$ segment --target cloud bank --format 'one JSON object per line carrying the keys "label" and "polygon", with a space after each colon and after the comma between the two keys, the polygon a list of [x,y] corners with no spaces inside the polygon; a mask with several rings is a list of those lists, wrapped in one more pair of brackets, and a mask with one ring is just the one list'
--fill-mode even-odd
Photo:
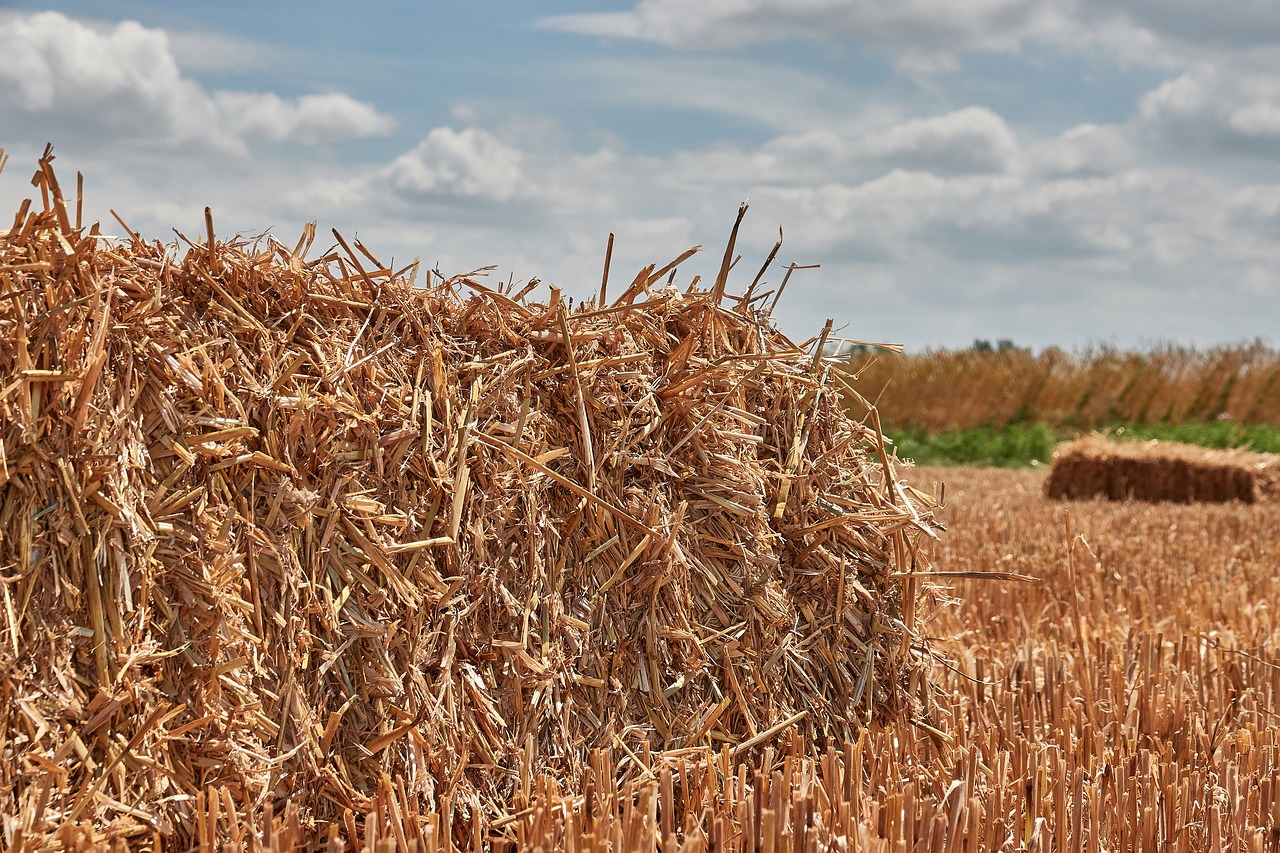
{"label": "cloud bank", "polygon": [[191,145],[246,155],[253,139],[313,144],[389,134],[395,127],[395,120],[368,104],[338,93],[314,94],[288,99],[273,93],[209,90],[182,73],[166,32],[126,21],[101,29],[53,11],[27,15],[7,14],[0,29],[0,108],[6,115],[49,118],[45,126],[71,133],[99,130],[109,138],[129,138],[155,145]]}
{"label": "cloud bank", "polygon": [[[584,140],[569,130],[575,117],[498,100],[474,108],[463,101],[411,134],[388,110],[339,92],[287,93],[267,85],[254,91],[207,85],[196,69],[219,67],[215,50],[186,63],[169,32],[128,22],[102,25],[53,12],[5,15],[0,30],[0,117],[13,155],[52,139],[88,176],[92,198],[125,212],[133,228],[163,235],[171,225],[198,228],[205,204],[233,228],[295,230],[310,218],[360,236],[375,251],[456,271],[494,264],[519,278],[544,277],[583,297],[598,283],[605,235],[616,232],[615,271],[674,256],[693,243],[720,245],[741,199],[753,204],[738,248],[763,257],[784,225],[783,259],[824,265],[792,281],[778,318],[801,339],[831,315],[857,336],[954,345],[997,335],[1036,345],[1110,338],[1130,343],[1163,338],[1213,342],[1264,332],[1264,318],[1280,312],[1280,9],[1248,2],[1225,8],[1210,21],[1192,2],[987,0],[961,7],[934,1],[714,0],[694,6],[669,0],[642,0],[628,11],[544,18],[537,27],[660,46],[655,60],[601,53],[577,66],[578,98],[618,108],[751,123],[753,133],[722,132],[657,148],[631,145],[624,133]],[[1113,69],[1124,61],[1152,69],[1157,81],[1132,97],[1127,118],[1109,121],[1032,122],[975,94],[960,100],[941,93],[975,55],[997,53],[1012,59],[1043,50]],[[871,49],[915,87],[910,98],[870,92],[812,68],[771,65],[738,48],[790,38]],[[316,155],[336,142],[385,138],[355,158]],[[715,275],[713,253],[689,263],[687,274]],[[10,198],[19,180],[0,175],[0,198]]]}

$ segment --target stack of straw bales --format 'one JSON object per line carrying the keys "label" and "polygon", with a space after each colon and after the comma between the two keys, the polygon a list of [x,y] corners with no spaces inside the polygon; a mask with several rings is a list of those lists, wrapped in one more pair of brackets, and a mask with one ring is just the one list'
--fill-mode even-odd
{"label": "stack of straw bales", "polygon": [[1280,456],[1236,450],[1213,450],[1175,442],[1158,441],[1132,442],[1113,441],[1097,434],[1062,445],[1057,451],[1045,486],[1048,497],[1055,499],[1082,499],[1101,496],[1109,499],[1183,502],[1267,502],[1280,500]]}
{"label": "stack of straw bales", "polygon": [[180,847],[284,814],[302,830],[350,837],[377,803],[397,802],[397,821],[413,829],[432,811],[462,838],[502,832],[538,773],[571,791],[592,749],[612,748],[621,768],[705,749],[744,757],[781,736],[847,741],[872,719],[915,712],[926,689],[914,619],[920,537],[935,535],[929,501],[899,479],[876,431],[844,416],[825,363],[780,335],[749,300],[723,297],[733,242],[714,288],[658,289],[675,267],[645,268],[616,298],[569,306],[554,287],[545,304],[463,277],[411,285],[416,269],[392,271],[355,241],[308,260],[314,228],[292,250],[274,240],[216,242],[213,231],[179,247],[102,236],[70,215],[47,154],[34,178],[44,202],[22,208],[0,240],[0,799],[6,842],[40,840],[74,824],[98,839],[157,835]]}

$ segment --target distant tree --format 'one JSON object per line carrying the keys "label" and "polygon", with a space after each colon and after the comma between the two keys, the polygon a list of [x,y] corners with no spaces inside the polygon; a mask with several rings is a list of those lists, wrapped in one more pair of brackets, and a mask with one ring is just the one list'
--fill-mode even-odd
{"label": "distant tree", "polygon": [[1017,346],[1011,338],[1000,338],[993,344],[989,339],[975,339],[971,348],[974,352],[986,354],[990,353],[1023,352],[1030,352],[1029,348]]}

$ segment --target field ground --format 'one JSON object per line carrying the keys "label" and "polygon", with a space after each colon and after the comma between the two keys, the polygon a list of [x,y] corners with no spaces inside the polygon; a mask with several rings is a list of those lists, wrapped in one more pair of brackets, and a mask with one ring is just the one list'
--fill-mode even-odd
{"label": "field ground", "polygon": [[1036,577],[1038,581],[961,580],[953,587],[954,601],[940,601],[930,629],[954,670],[943,669],[935,724],[955,742],[920,770],[940,801],[953,778],[980,794],[972,800],[976,849],[1275,849],[1280,842],[1280,664],[1280,506],[1049,502],[1042,495],[1044,472],[922,467],[908,477],[919,488],[945,482],[947,532],[935,555],[936,570],[1006,571]]}
{"label": "field ground", "polygon": [[[942,515],[949,527],[933,554],[936,572],[1004,572],[1007,579],[936,577],[950,584],[931,598],[925,630],[934,636],[936,696],[925,725],[904,720],[870,728],[859,743],[812,753],[794,737],[749,765],[698,759],[665,767],[618,794],[615,772],[601,768],[606,785],[585,784],[586,800],[564,801],[569,827],[542,808],[519,827],[521,848],[543,841],[584,850],[647,849],[721,850],[1004,851],[1272,851],[1280,849],[1280,636],[1276,609],[1280,594],[1280,505],[1054,502],[1042,497],[1045,471],[919,467],[906,478],[924,492],[946,485]],[[673,811],[684,842],[669,834]]]}

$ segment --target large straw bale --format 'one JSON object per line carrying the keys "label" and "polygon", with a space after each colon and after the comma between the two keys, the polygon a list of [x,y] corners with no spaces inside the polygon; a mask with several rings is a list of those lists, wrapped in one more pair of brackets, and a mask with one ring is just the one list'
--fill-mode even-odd
{"label": "large straw bale", "polygon": [[181,847],[223,826],[262,826],[285,812],[306,831],[342,833],[390,801],[412,829],[431,811],[490,832],[528,799],[530,779],[542,773],[572,789],[592,748],[613,748],[634,773],[637,753],[726,748],[740,757],[785,733],[847,741],[873,718],[913,713],[926,685],[914,622],[918,537],[935,534],[929,501],[899,480],[876,432],[844,415],[823,360],[789,342],[745,299],[732,303],[716,288],[655,289],[671,270],[648,267],[616,299],[569,306],[556,289],[544,304],[464,276],[413,287],[414,269],[393,272],[355,242],[307,260],[313,229],[291,250],[272,238],[215,242],[212,228],[182,251],[133,235],[114,241],[71,222],[47,155],[35,179],[45,201],[0,236],[0,811],[32,839],[84,820],[102,837],[154,833]]}
{"label": "large straw bale", "polygon": [[1054,499],[1081,499],[1101,496],[1113,500],[1171,501],[1184,503],[1240,501],[1250,503],[1280,500],[1280,456],[1236,450],[1217,450],[1169,441],[1128,442],[1111,440],[1096,434],[1064,444],[1057,450],[1045,486],[1047,496]]}

